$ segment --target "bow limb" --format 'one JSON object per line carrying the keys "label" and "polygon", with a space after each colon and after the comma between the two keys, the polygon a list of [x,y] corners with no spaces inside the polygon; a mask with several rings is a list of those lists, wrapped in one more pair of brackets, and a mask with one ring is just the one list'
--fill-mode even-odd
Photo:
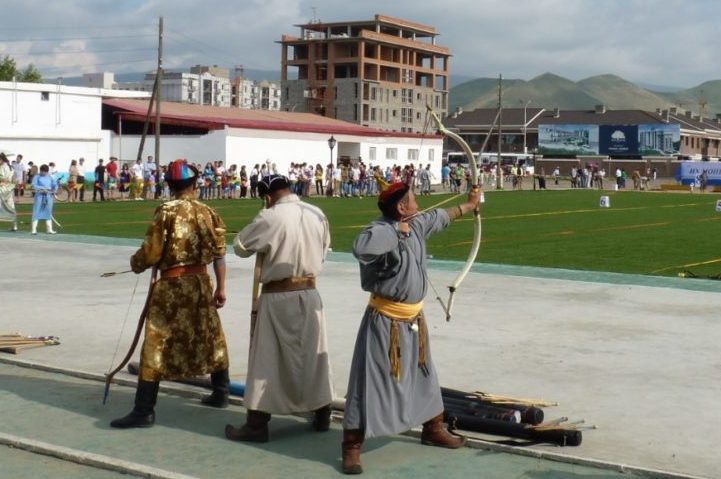
{"label": "bow limb", "polygon": [[[446,314],[446,320],[450,321],[456,291],[470,270],[476,258],[480,248],[481,236],[481,223],[480,210],[477,205],[474,211],[474,236],[471,248],[466,261],[463,267],[451,285],[448,286],[449,292],[449,297],[446,304],[441,303]],[[479,173],[477,163],[474,155],[470,147],[464,139],[459,135],[445,128],[442,122],[435,112],[427,104],[427,108],[433,120],[438,131],[451,139],[461,147],[467,157],[471,171],[471,183],[473,188],[479,188]]]}
{"label": "bow limb", "polygon": [[110,385],[115,374],[124,368],[131,358],[138,344],[149,309],[154,288],[156,283],[157,267],[153,267],[150,284],[144,305],[140,315],[132,343],[126,355],[117,367],[110,372],[106,374],[104,395],[103,400],[103,404],[105,404],[109,393]]}
{"label": "bow limb", "polygon": [[255,333],[258,311],[260,295],[260,289],[262,285],[261,280],[262,266],[265,254],[263,253],[256,253],[256,259],[254,269],[254,275],[252,288],[251,309],[251,313],[250,336],[251,340]]}

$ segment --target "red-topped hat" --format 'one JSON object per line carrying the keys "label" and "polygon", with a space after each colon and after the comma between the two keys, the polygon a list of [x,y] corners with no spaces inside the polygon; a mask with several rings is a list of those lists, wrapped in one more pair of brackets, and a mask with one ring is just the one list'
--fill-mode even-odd
{"label": "red-topped hat", "polygon": [[390,212],[395,209],[395,205],[409,192],[409,186],[402,182],[398,182],[389,185],[383,189],[379,195],[378,204],[379,209],[386,215],[390,215]]}

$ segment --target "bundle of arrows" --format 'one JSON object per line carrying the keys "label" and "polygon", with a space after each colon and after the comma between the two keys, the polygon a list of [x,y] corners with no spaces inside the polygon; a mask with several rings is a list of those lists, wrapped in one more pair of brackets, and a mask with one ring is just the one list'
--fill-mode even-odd
{"label": "bundle of arrows", "polygon": [[490,394],[478,391],[471,393],[441,387],[444,406],[444,417],[450,428],[523,439],[529,444],[536,443],[551,443],[563,446],[579,446],[582,441],[582,429],[595,429],[595,426],[582,426],[584,421],[569,422],[567,417],[544,421],[544,413],[541,408],[554,406],[558,403],[541,400],[516,398]]}
{"label": "bundle of arrows", "polygon": [[51,345],[59,345],[60,341],[58,337],[54,336],[27,336],[17,333],[12,333],[8,334],[0,334],[0,352],[15,354],[27,349]]}

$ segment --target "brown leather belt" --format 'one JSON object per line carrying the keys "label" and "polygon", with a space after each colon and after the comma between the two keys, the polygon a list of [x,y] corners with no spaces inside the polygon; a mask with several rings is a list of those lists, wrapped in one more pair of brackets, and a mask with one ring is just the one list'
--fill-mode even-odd
{"label": "brown leather belt", "polygon": [[315,289],[315,276],[306,276],[304,277],[291,277],[280,280],[268,282],[263,284],[262,293],[269,293],[286,292]]}
{"label": "brown leather belt", "polygon": [[161,272],[161,278],[175,278],[185,276],[200,274],[207,274],[207,269],[206,265],[202,264],[194,265],[177,266],[169,268]]}

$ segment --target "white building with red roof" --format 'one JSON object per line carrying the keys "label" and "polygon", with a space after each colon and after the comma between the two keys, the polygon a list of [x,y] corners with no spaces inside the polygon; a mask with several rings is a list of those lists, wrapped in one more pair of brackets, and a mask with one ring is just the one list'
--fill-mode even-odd
{"label": "white building with red roof", "polygon": [[[430,164],[436,176],[440,178],[442,151],[442,138],[429,131],[426,135],[383,131],[314,114],[281,111],[251,110],[163,102],[161,106],[161,137],[160,160],[162,164],[176,158],[185,158],[196,163],[221,160],[227,165],[245,165],[249,168],[256,164],[275,163],[279,172],[285,172],[291,163],[305,163],[326,165],[330,162],[358,162],[381,166]],[[113,131],[113,150],[119,158],[130,159],[136,156],[144,122],[148,114],[149,101],[126,99],[104,99],[103,104],[103,128]],[[149,132],[144,149],[151,154],[154,150],[153,128],[155,115],[152,109]],[[336,141],[336,147],[331,152],[328,141],[332,136]]]}
{"label": "white building with red roof", "polygon": [[[429,164],[436,178],[440,178],[442,154],[442,138],[429,130],[427,134],[405,133],[378,130],[309,113],[240,109],[162,102],[160,118],[160,165],[177,158],[185,158],[196,163],[221,160],[227,165],[237,164],[248,167],[269,161],[276,164],[279,172],[286,172],[291,162],[327,165],[329,161],[358,161],[383,167],[412,163],[416,166]],[[36,164],[54,162],[59,172],[66,172],[72,159],[84,157],[87,165],[95,165],[100,158],[107,159],[111,156],[130,162],[136,159],[149,104],[149,93],[47,84],[0,82],[0,150],[24,155],[25,159]],[[155,113],[153,109],[147,136],[141,158],[155,154],[154,130]],[[331,136],[337,141],[331,152],[328,141]]]}

